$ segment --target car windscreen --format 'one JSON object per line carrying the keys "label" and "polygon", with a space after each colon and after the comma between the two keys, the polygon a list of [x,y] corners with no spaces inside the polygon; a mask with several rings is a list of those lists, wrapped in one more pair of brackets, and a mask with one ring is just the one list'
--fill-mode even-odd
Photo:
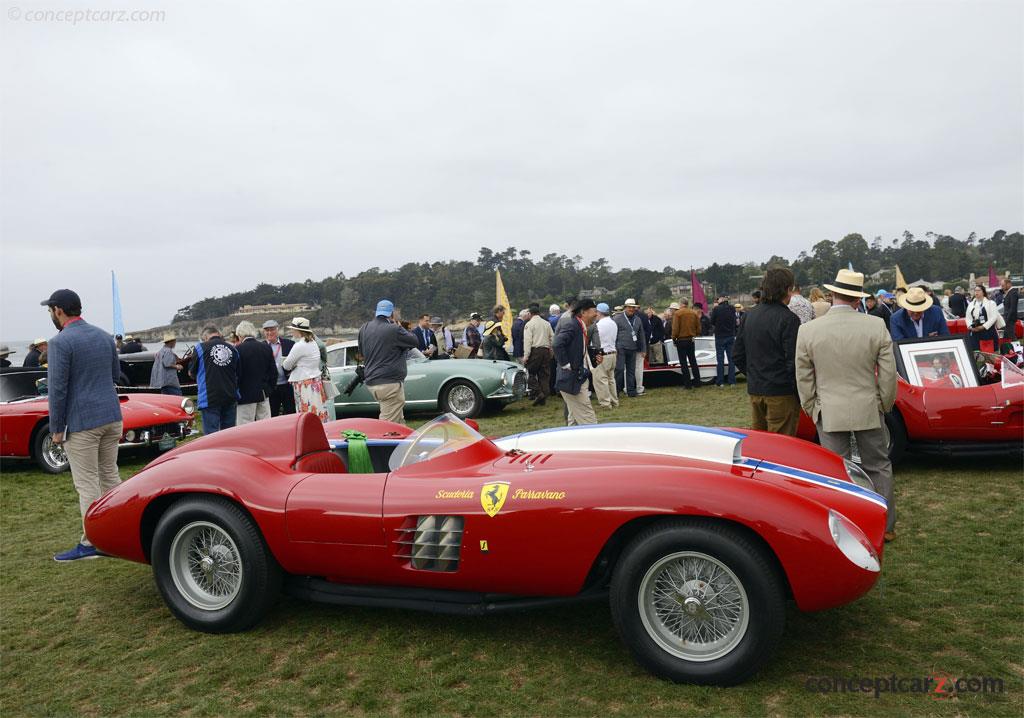
{"label": "car windscreen", "polygon": [[423,426],[412,434],[393,452],[389,461],[389,467],[393,471],[402,467],[428,460],[472,445],[484,437],[451,413],[446,413]]}
{"label": "car windscreen", "polygon": [[36,382],[41,379],[46,379],[46,372],[32,371],[34,372],[13,372],[0,375],[0,401],[7,402],[41,395]]}

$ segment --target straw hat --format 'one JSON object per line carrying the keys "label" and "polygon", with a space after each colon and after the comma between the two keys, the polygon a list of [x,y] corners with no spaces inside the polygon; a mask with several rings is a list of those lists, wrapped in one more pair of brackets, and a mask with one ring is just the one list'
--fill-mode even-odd
{"label": "straw hat", "polygon": [[312,332],[308,318],[301,317],[295,317],[287,328],[308,332]]}
{"label": "straw hat", "polygon": [[5,357],[13,353],[7,345],[0,345],[0,358]]}
{"label": "straw hat", "polygon": [[870,295],[863,291],[864,277],[863,273],[853,271],[846,269],[840,269],[833,284],[823,284],[824,288],[836,293],[847,296],[864,298]]}
{"label": "straw hat", "polygon": [[736,310],[743,310],[745,306],[741,303],[737,303],[733,305]]}
{"label": "straw hat", "polygon": [[623,307],[639,307],[639,306],[634,298],[627,298],[627,299],[624,304]]}
{"label": "straw hat", "polygon": [[33,343],[29,345],[29,348],[35,348],[44,344],[48,344],[48,340],[45,338],[36,338]]}
{"label": "straw hat", "polygon": [[930,308],[934,302],[933,298],[926,293],[922,287],[912,287],[906,293],[901,295],[897,300],[897,304],[907,311],[922,312]]}
{"label": "straw hat", "polygon": [[176,341],[176,334],[173,332],[167,332],[163,334],[162,341],[165,343],[173,341]]}
{"label": "straw hat", "polygon": [[669,305],[668,309],[673,310],[679,310],[680,306],[678,302],[673,302]]}
{"label": "straw hat", "polygon": [[498,321],[490,320],[486,323],[483,335],[485,336],[489,336],[497,329],[501,327],[501,325]]}

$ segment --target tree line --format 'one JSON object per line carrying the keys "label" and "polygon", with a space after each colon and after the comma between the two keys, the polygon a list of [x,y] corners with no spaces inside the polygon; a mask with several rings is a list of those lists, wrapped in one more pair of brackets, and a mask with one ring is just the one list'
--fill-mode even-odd
{"label": "tree line", "polygon": [[[342,272],[318,281],[312,279],[280,285],[261,283],[251,290],[203,299],[178,310],[171,322],[193,321],[228,316],[244,304],[304,303],[319,306],[316,323],[323,325],[360,323],[379,298],[390,297],[408,316],[423,311],[450,319],[489,309],[495,298],[494,270],[499,270],[514,309],[534,300],[545,306],[600,286],[609,292],[602,299],[620,302],[631,296],[644,303],[663,304],[670,299],[672,285],[688,283],[690,268],[665,267],[660,270],[625,268],[615,271],[604,257],[586,263],[583,257],[551,253],[535,259],[530,251],[510,247],[501,252],[482,247],[475,261],[464,260],[427,263],[411,262],[391,271],[374,267],[348,278]],[[768,266],[783,265],[792,269],[800,286],[816,285],[834,278],[837,269],[850,265],[867,275],[899,265],[908,282],[922,277],[930,280],[957,281],[966,279],[971,272],[985,272],[989,266],[1016,274],[1024,272],[1024,236],[1018,231],[1011,233],[999,230],[990,237],[979,238],[974,232],[964,239],[930,232],[920,239],[908,231],[889,241],[876,236],[870,243],[859,233],[849,234],[837,241],[822,240],[792,260],[773,255],[764,263],[721,264],[695,268],[701,280],[713,284],[717,292],[728,294],[748,293],[759,286],[759,277]]]}

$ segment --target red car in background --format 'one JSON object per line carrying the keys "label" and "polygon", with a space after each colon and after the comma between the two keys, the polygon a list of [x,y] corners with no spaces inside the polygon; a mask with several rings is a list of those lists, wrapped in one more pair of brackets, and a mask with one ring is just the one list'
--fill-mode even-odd
{"label": "red car in background", "polygon": [[[0,374],[0,457],[31,458],[47,473],[59,473],[70,468],[64,449],[51,443],[47,399],[39,393],[46,376],[45,368],[4,368]],[[179,440],[188,436],[192,432],[195,408],[194,401],[182,397],[152,394],[120,394],[123,424],[122,448],[154,446],[164,449],[173,448]]]}
{"label": "red car in background", "polygon": [[788,597],[802,610],[813,611],[847,604],[870,590],[879,576],[887,508],[859,467],[805,441],[758,432],[665,424],[610,424],[542,430],[490,440],[453,415],[444,415],[417,430],[371,419],[350,419],[322,424],[308,413],[274,418],[218,432],[170,451],[94,503],[85,517],[86,535],[104,553],[152,565],[156,584],[171,612],[191,628],[214,633],[245,630],[262,620],[282,588],[301,598],[345,605],[418,609],[460,615],[477,615],[608,598],[617,631],[634,657],[652,673],[672,680],[727,685],[744,681],[765,664],[782,635]]}

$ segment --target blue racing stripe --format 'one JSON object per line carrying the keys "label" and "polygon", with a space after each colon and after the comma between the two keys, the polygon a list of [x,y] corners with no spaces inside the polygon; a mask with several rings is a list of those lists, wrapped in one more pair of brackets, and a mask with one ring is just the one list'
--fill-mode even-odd
{"label": "blue racing stripe", "polygon": [[812,483],[848,493],[873,502],[887,508],[887,503],[884,497],[872,491],[851,482],[841,480],[800,469],[763,460],[750,458],[743,458],[738,463],[749,467],[799,479]]}

